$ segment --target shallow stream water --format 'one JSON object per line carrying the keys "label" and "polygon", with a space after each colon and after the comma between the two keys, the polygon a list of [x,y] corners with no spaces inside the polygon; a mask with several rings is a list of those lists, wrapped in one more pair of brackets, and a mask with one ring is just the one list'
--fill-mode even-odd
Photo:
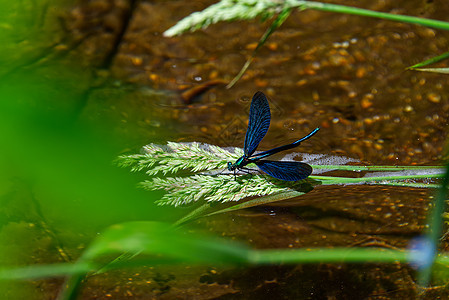
{"label": "shallow stream water", "polygon": [[[60,86],[71,96],[64,99],[49,99],[48,110],[66,111],[80,123],[101,124],[99,130],[114,136],[114,148],[117,154],[137,153],[142,146],[151,142],[203,142],[216,145],[243,147],[251,96],[260,89],[269,97],[272,114],[270,130],[260,146],[260,151],[291,142],[319,126],[320,132],[301,146],[300,152],[347,156],[368,165],[440,165],[443,158],[449,114],[449,79],[447,75],[410,71],[407,67],[447,51],[449,32],[412,25],[354,16],[312,11],[294,12],[260,50],[244,76],[230,90],[225,87],[248,59],[270,22],[261,20],[215,24],[206,29],[172,38],[163,37],[162,33],[185,16],[208,7],[213,1],[176,1],[96,0],[70,2],[56,9],[51,1],[41,7],[32,7],[33,1],[23,1],[30,6],[22,9],[30,15],[37,9],[29,27],[43,30],[42,37],[22,35],[20,52],[9,51],[10,58],[0,74],[4,80],[20,81],[21,71],[34,72],[45,80],[60,80]],[[406,248],[409,240],[424,232],[429,204],[434,191],[427,189],[374,186],[319,186],[304,196],[268,206],[201,219],[190,225],[191,230],[212,233],[244,242],[255,248],[359,247]],[[241,268],[211,266],[147,267],[92,276],[85,282],[80,299],[397,299],[414,299],[421,291],[415,283],[415,271],[405,264],[372,264],[363,265],[327,264]],[[444,1],[340,1],[331,2],[375,10],[445,20],[449,14],[449,5]],[[37,299],[53,299],[62,285],[62,280],[45,280],[29,283]],[[75,257],[92,237],[87,233],[75,242],[65,242],[66,251]],[[14,216],[4,222],[3,235],[26,229]],[[448,296],[444,288],[427,289],[423,297],[429,299]],[[34,261],[51,261],[56,252],[49,254],[42,250]],[[53,239],[47,232],[38,233],[45,237],[35,243],[39,247]],[[64,73],[52,73],[54,65],[68,66]],[[29,219],[36,220],[49,213],[45,210]],[[437,277],[432,284],[438,286],[445,284]],[[64,78],[74,76],[70,85]],[[444,239],[442,249],[448,248]]]}

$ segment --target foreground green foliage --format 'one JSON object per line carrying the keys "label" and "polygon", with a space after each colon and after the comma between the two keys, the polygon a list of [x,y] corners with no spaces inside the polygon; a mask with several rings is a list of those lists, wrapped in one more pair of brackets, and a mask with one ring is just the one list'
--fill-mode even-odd
{"label": "foreground green foliage", "polygon": [[[70,264],[56,264],[4,269],[0,270],[0,279],[13,279],[20,280],[43,278],[68,275],[69,277],[59,300],[75,299],[81,288],[82,281],[91,274],[98,274],[99,269],[103,272],[119,268],[147,265],[176,264],[181,262],[215,264],[227,264],[239,266],[246,265],[317,263],[359,263],[368,261],[386,263],[418,263],[417,259],[427,253],[418,250],[391,250],[375,248],[343,248],[321,249],[287,249],[259,250],[251,249],[238,243],[215,238],[186,233],[172,228],[167,224],[156,222],[128,222],[115,225],[108,228],[97,238],[90,245],[76,263]],[[134,253],[141,253],[132,259],[120,261],[104,267],[99,262],[100,258],[107,254]],[[449,266],[449,257],[445,254],[441,254],[435,257],[435,262],[442,265]]]}

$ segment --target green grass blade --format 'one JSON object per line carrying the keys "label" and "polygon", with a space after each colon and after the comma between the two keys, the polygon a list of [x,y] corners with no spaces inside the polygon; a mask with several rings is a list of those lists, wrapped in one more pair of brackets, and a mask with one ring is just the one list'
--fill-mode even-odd
{"label": "green grass blade", "polygon": [[45,278],[49,277],[70,275],[81,274],[91,271],[94,267],[90,264],[85,262],[83,263],[77,263],[73,264],[69,263],[65,263],[44,265],[38,265],[13,268],[4,268],[0,270],[0,280],[13,280],[34,279]]}
{"label": "green grass blade", "polygon": [[366,166],[344,165],[310,165],[315,169],[327,169],[334,170],[359,171],[395,171],[418,170],[441,170],[442,174],[444,171],[444,167],[440,166]]}
{"label": "green grass blade", "polygon": [[419,25],[438,29],[449,30],[449,22],[442,21],[411,16],[392,14],[390,13],[380,12],[359,8],[340,5],[323,3],[311,1],[288,1],[289,5],[293,7],[298,7],[302,9],[313,9],[322,11],[342,13],[356,15],[361,16],[379,18],[394,21]]}
{"label": "green grass blade", "polygon": [[252,62],[254,58],[256,53],[254,51],[251,55],[251,57],[247,59],[247,60],[239,72],[231,81],[226,87],[228,89],[235,85],[235,84],[244,74],[249,67]]}
{"label": "green grass blade", "polygon": [[418,71],[427,72],[437,73],[444,74],[449,74],[449,68],[415,68],[414,70]]}
{"label": "green grass blade", "polygon": [[386,183],[378,182],[377,185],[397,186],[403,187],[420,188],[435,189],[439,188],[440,185],[439,184],[421,183],[401,182],[388,182]]}
{"label": "green grass blade", "polygon": [[409,255],[407,251],[373,248],[343,248],[319,249],[300,249],[288,250],[284,249],[276,250],[266,250],[252,251],[249,257],[252,262],[256,264],[292,263],[316,263],[320,262],[357,263],[378,262],[385,263],[408,262]]}
{"label": "green grass blade", "polygon": [[[414,69],[419,68],[435,63],[439,62],[445,59],[449,58],[449,52],[447,52],[445,53],[440,55],[429,59],[414,65],[407,68],[408,69]],[[443,69],[445,69],[444,67]],[[426,70],[425,68],[424,70]]]}
{"label": "green grass blade", "polygon": [[[200,254],[207,258],[211,258],[210,262],[221,263],[224,261],[214,261],[217,257],[216,252],[220,252],[223,245],[229,253],[233,253],[233,257],[239,257],[226,262],[237,265],[250,264],[256,265],[279,264],[333,263],[411,263],[412,251],[374,248],[323,248],[289,249],[257,250],[249,249],[235,242],[228,242],[221,240],[212,239],[215,244],[213,247],[204,239],[191,234],[185,235],[179,235],[183,239],[189,239],[191,244],[196,244]],[[91,265],[79,262],[75,264],[61,264],[34,266],[4,269],[0,271],[0,279],[5,280],[17,279],[24,280],[62,276],[69,274],[78,274],[92,269]],[[133,267],[147,265],[154,263],[155,259],[142,259],[137,264],[131,263],[121,264],[120,268]],[[445,253],[439,253],[434,262],[449,267],[449,256]],[[139,237],[139,244],[150,244],[154,239],[142,232],[143,236]],[[167,244],[163,249],[168,249],[173,246],[174,241],[164,240]],[[124,241],[120,238],[115,240],[109,240],[110,244]],[[167,261],[159,259],[160,264]],[[159,255],[165,255],[165,252],[160,252]],[[169,256],[174,252],[170,249]],[[175,248],[179,252],[183,252],[178,250],[184,248]],[[126,244],[122,248],[128,248]],[[197,259],[195,263],[201,263]]]}
{"label": "green grass blade", "polygon": [[194,210],[188,214],[177,221],[173,224],[174,227],[178,227],[193,220],[205,215],[205,212],[211,207],[211,203],[210,202],[206,202],[199,207]]}
{"label": "green grass blade", "polygon": [[171,225],[165,223],[144,221],[140,222],[136,221],[117,224],[106,229],[99,238],[95,240],[85,252],[82,258],[85,261],[93,261],[98,257],[105,254],[129,252],[134,253],[140,251],[144,254],[153,255],[157,255],[161,253],[176,260],[180,261],[200,263],[235,262],[244,261],[246,256],[246,248],[236,243],[232,245],[223,240],[193,235],[187,236],[183,233],[175,230]]}
{"label": "green grass blade", "polygon": [[321,181],[321,184],[325,185],[346,184],[350,184],[373,183],[380,182],[383,184],[390,181],[398,181],[410,179],[421,179],[440,178],[443,176],[440,174],[426,174],[422,175],[411,175],[389,176],[379,176],[356,178],[343,177],[321,176],[311,176],[308,178]]}
{"label": "green grass blade", "polygon": [[[87,262],[92,264],[100,257],[107,254],[128,253],[140,253],[148,255],[153,258],[153,263],[165,263],[163,262],[175,263],[186,262],[198,264],[205,264],[231,263],[238,264],[248,261],[248,249],[242,245],[235,242],[229,242],[210,237],[205,237],[197,235],[187,235],[176,230],[168,224],[157,222],[130,222],[117,224],[108,228],[96,239],[91,244],[85,251],[79,260],[78,263],[85,267]],[[76,299],[81,284],[86,272],[83,274],[78,272],[67,279],[65,286],[60,299],[67,300]],[[125,259],[102,267],[103,271],[110,269],[117,268],[117,264],[122,267],[130,266],[129,261]],[[97,266],[94,270],[98,270]]]}
{"label": "green grass blade", "polygon": [[256,48],[251,55],[251,56],[246,62],[238,74],[226,87],[228,89],[230,88],[241,78],[248,68],[256,55],[259,48],[263,46],[267,40],[275,30],[276,30],[281,26],[291,13],[291,9],[287,8],[282,11],[260,39]]}

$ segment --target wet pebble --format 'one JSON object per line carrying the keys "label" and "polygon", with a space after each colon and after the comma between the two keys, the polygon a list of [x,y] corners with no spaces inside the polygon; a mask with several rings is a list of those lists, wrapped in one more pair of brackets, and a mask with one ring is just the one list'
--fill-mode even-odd
{"label": "wet pebble", "polygon": [[440,103],[441,99],[441,96],[438,94],[434,93],[430,93],[428,94],[427,95],[427,100],[432,103]]}

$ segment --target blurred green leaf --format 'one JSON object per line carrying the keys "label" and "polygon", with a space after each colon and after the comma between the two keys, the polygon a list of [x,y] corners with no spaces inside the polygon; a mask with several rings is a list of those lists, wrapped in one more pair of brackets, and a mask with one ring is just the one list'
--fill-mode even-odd
{"label": "blurred green leaf", "polygon": [[[128,259],[116,260],[100,269],[102,271],[122,267],[149,265],[165,263],[179,263],[183,262],[207,264],[244,263],[248,262],[249,249],[235,242],[231,242],[221,239],[190,234],[177,230],[168,224],[156,222],[129,222],[114,225],[105,230],[88,248],[77,262],[83,267],[86,263],[94,266],[95,261],[100,257],[107,254],[117,254],[126,253],[128,257],[133,258],[133,254],[145,254],[144,259],[134,263]],[[83,275],[76,273],[67,280],[66,288],[61,296],[63,300],[75,299],[82,283]]]}

